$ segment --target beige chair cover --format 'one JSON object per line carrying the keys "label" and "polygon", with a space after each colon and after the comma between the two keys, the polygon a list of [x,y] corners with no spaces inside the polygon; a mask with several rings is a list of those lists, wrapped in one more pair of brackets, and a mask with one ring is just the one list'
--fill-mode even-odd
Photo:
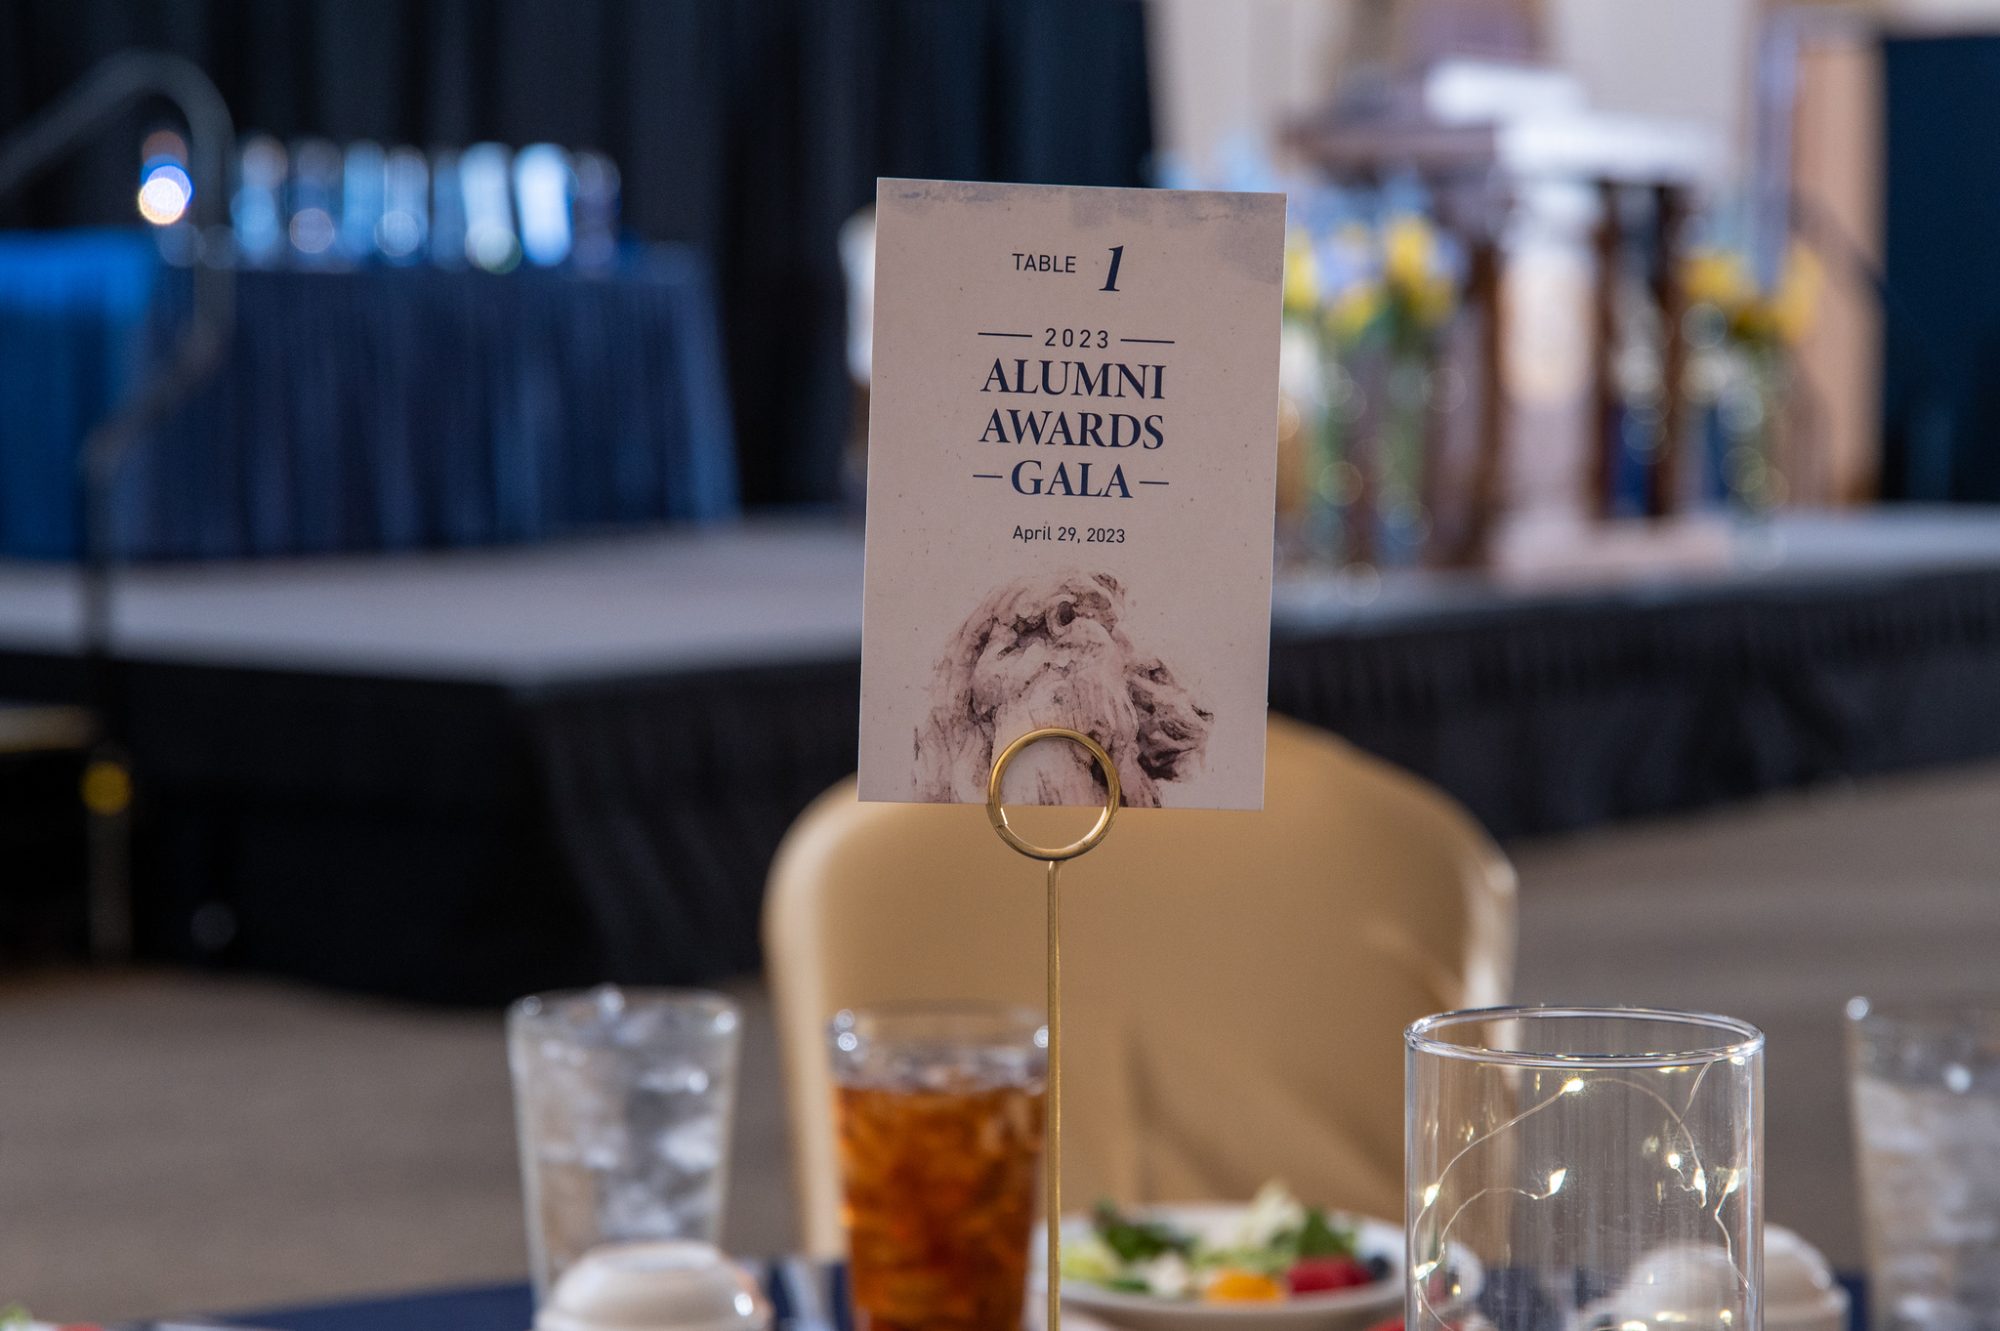
{"label": "beige chair cover", "polygon": [[[1403,1027],[1430,1011],[1503,1002],[1510,982],[1514,947],[1514,876],[1506,860],[1462,811],[1434,789],[1322,732],[1274,716],[1271,721],[1264,812],[1124,810],[1103,846],[1064,867],[1065,1202],[1077,1210],[1104,1196],[1124,1202],[1248,1197],[1266,1179],[1282,1178],[1307,1200],[1401,1220]],[[825,794],[791,828],[773,868],[763,927],[786,1075],[804,1238],[813,1254],[834,1255],[842,1247],[824,1025],[837,1010],[891,999],[979,998],[1042,1006],[1044,978],[1044,869],[1001,844],[978,807],[859,804],[850,780]],[[1039,844],[1062,844],[1088,824],[1081,810],[1010,810],[1017,827]]]}

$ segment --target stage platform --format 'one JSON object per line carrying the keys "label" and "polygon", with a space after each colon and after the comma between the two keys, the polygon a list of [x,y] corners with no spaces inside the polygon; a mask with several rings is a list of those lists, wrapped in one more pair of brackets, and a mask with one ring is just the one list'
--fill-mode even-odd
{"label": "stage platform", "polygon": [[[256,968],[352,987],[447,1000],[487,1000],[583,979],[692,983],[755,967],[757,913],[767,859],[793,815],[855,762],[860,618],[860,531],[842,523],[760,522],[722,530],[431,556],[136,568],[121,574],[116,639],[140,798],[137,870],[144,942],[151,953]],[[1635,578],[1586,569],[1562,583],[1454,575],[1283,579],[1276,596],[1271,702],[1440,783],[1503,839],[1682,809],[1801,784],[2000,754],[2000,513],[1910,511],[1846,518],[1792,517],[1739,537],[1728,567]],[[81,697],[76,574],[62,565],[0,565],[0,699]]]}

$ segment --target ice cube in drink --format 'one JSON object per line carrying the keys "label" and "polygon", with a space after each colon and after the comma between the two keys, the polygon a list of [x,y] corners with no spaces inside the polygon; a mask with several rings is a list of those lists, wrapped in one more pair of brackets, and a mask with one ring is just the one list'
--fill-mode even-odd
{"label": "ice cube in drink", "polygon": [[605,987],[585,993],[537,996],[518,1003],[509,1021],[532,1269],[539,1302],[568,1266],[597,1244],[625,1240],[689,1238],[715,1242],[721,1225],[738,1028],[736,1008],[720,997],[689,991],[626,991]]}

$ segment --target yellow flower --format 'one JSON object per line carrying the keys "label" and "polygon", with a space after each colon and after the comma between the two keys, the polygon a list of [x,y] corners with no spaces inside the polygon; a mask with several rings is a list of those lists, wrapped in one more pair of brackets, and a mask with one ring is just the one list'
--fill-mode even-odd
{"label": "yellow flower", "polygon": [[1300,231],[1294,229],[1288,233],[1285,248],[1283,303],[1287,314],[1308,315],[1318,307],[1319,282],[1318,265],[1312,251],[1310,240]]}
{"label": "yellow flower", "polygon": [[1824,278],[1823,269],[1816,255],[1802,245],[1796,243],[1790,248],[1778,290],[1770,302],[1772,318],[1777,332],[1786,342],[1795,344],[1803,338],[1812,324]]}
{"label": "yellow flower", "polygon": [[1427,328],[1436,328],[1445,323],[1455,308],[1455,289],[1449,276],[1439,273],[1427,277],[1411,294],[1411,307],[1419,323]]}
{"label": "yellow flower", "polygon": [[1379,283],[1371,279],[1357,282],[1342,291],[1336,299],[1327,315],[1328,325],[1337,336],[1344,340],[1351,340],[1361,334],[1381,313],[1384,303],[1384,293]]}
{"label": "yellow flower", "polygon": [[1755,287],[1743,256],[1734,252],[1716,249],[1697,250],[1687,261],[1682,274],[1685,292],[1689,300],[1697,304],[1709,304],[1731,314],[1756,297]]}
{"label": "yellow flower", "polygon": [[1436,242],[1433,230],[1423,218],[1408,213],[1393,218],[1386,231],[1384,250],[1384,269],[1390,284],[1415,293],[1430,275],[1434,265]]}
{"label": "yellow flower", "polygon": [[1757,343],[1775,341],[1780,334],[1780,320],[1775,302],[1753,297],[1736,306],[1730,313],[1729,326],[1731,335],[1740,342],[1753,342]]}

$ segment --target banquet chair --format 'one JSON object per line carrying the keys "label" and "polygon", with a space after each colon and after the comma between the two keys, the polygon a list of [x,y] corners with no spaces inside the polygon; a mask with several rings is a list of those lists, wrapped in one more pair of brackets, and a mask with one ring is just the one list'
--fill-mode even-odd
{"label": "banquet chair", "polygon": [[[1513,869],[1464,811],[1427,784],[1308,725],[1271,716],[1262,812],[1124,810],[1101,846],[1064,869],[1064,1194],[1071,1204],[1248,1198],[1265,1180],[1282,1179],[1306,1200],[1397,1220],[1403,1213],[1403,1028],[1430,1011],[1503,1002],[1512,976],[1515,916]],[[785,1076],[802,1238],[814,1255],[837,1255],[842,1245],[826,1022],[839,1009],[896,1000],[970,999],[1044,1005],[1044,870],[1000,843],[979,807],[860,803],[852,779],[823,794],[791,827],[773,865],[762,925]],[[1014,825],[1041,845],[1073,840],[1092,815],[1080,809],[1009,809]]]}

